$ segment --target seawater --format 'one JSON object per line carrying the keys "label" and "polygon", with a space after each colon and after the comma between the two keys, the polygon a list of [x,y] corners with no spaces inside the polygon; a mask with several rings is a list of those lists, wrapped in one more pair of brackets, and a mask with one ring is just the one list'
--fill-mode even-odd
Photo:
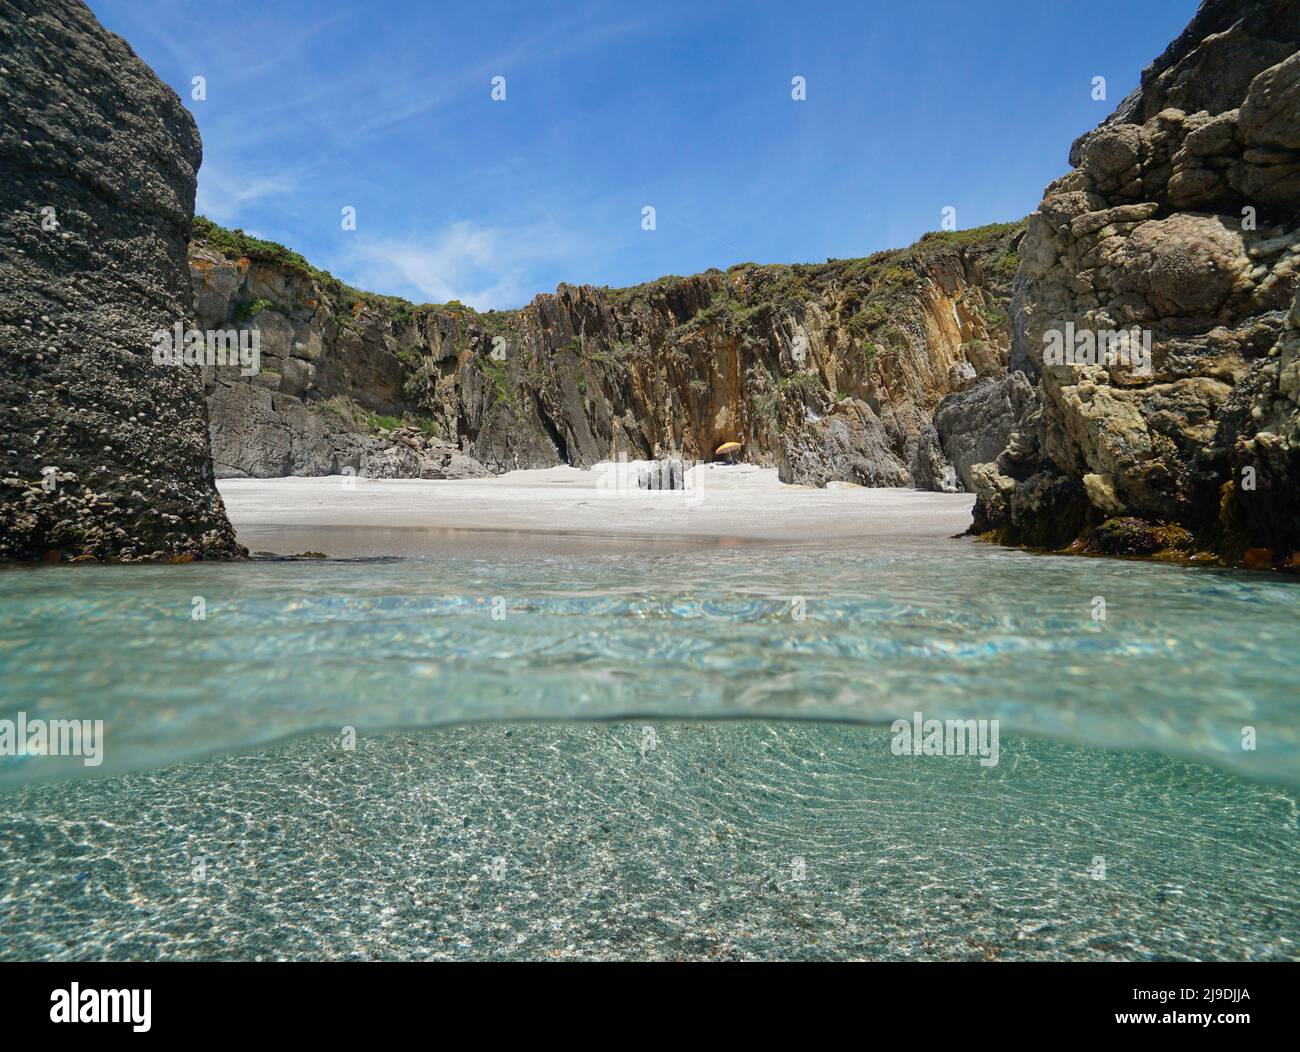
{"label": "seawater", "polygon": [[[1169,565],[1038,556],[956,541],[932,545],[694,545],[678,550],[427,556],[423,558],[24,569],[0,572],[0,718],[103,720],[103,764],[50,755],[0,758],[0,958],[819,958],[1295,959],[1300,932],[1297,788],[1300,783],[1300,587],[1294,579]],[[997,765],[973,757],[895,755],[890,723],[924,717],[997,720],[1002,735]]]}

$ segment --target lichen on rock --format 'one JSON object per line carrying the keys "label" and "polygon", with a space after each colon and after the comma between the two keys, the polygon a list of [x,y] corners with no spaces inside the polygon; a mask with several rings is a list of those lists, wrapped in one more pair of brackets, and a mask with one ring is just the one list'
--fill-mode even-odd
{"label": "lichen on rock", "polygon": [[[1236,562],[1246,550],[1270,550],[1287,565],[1300,545],[1300,415],[1295,366],[1297,284],[1300,260],[1300,3],[1205,1],[1186,32],[1143,74],[1141,86],[1104,124],[1075,143],[1070,156],[1075,169],[1051,185],[1026,230],[1013,300],[1012,368],[1036,383],[1034,405],[1024,407],[1012,440],[998,457],[970,469],[978,496],[973,530],[1008,543],[1095,551],[1146,546],[1116,541],[1114,522],[1145,523],[1148,537],[1191,535],[1191,546]],[[1065,328],[1102,332],[1140,330],[1151,343],[1149,368],[1139,371],[1120,361],[1050,361],[1043,349]]]}

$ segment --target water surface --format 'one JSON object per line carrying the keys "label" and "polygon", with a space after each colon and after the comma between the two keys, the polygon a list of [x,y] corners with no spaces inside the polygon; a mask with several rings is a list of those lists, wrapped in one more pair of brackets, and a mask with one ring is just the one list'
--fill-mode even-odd
{"label": "water surface", "polygon": [[[306,731],[438,726],[464,721],[645,716],[703,718],[772,717],[879,723],[912,716],[998,718],[1003,728],[1089,745],[1142,749],[1201,759],[1263,779],[1300,783],[1300,588],[1295,579],[1145,563],[1028,555],[961,540],[911,547],[741,545],[663,552],[449,555],[410,559],[40,569],[0,572],[0,714],[105,720],[107,756],[97,772],[57,757],[0,758],[0,783],[131,769],[266,743]],[[1246,727],[1254,728],[1254,749],[1242,748]]]}
{"label": "water surface", "polygon": [[[424,558],[14,570],[0,573],[0,718],[104,720],[104,765],[54,755],[0,759],[0,959],[1091,959],[1295,960],[1300,954],[1300,694],[1297,687],[1300,592],[1294,579],[1143,563],[1034,556],[961,541],[793,545],[704,539],[654,546],[562,539],[518,545],[505,535],[470,546],[453,537]],[[1000,721],[998,764],[967,756],[895,756],[888,723],[915,713]]]}

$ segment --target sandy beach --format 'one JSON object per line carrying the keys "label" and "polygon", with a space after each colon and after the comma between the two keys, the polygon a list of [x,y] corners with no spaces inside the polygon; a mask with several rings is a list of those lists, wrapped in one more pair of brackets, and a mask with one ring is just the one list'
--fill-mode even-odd
{"label": "sandy beach", "polygon": [[853,540],[925,542],[949,538],[968,527],[974,496],[899,489],[873,489],[834,483],[825,489],[781,484],[774,469],[745,465],[699,465],[687,473],[687,490],[641,491],[626,480],[635,467],[609,464],[588,471],[567,467],[517,471],[488,479],[447,481],[403,479],[376,480],[341,476],[222,480],[219,488],[240,539],[251,550],[288,554],[316,550],[332,556],[408,555],[448,546],[528,545],[542,550],[630,549]]}

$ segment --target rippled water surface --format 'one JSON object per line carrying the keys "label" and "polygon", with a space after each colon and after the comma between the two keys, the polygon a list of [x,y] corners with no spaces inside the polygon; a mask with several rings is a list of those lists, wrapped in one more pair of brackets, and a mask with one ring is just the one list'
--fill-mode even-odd
{"label": "rippled water surface", "polygon": [[[0,712],[26,711],[29,717],[105,719],[105,773],[261,744],[306,731],[434,726],[472,720],[646,716],[717,718],[759,716],[879,722],[912,715],[999,718],[1005,728],[1088,744],[1153,750],[1209,760],[1261,778],[1300,783],[1300,583],[1268,576],[1106,560],[1034,556],[964,542],[876,551],[749,546],[652,554],[509,557],[65,568],[0,572]],[[0,781],[82,774],[79,760],[0,758]],[[1245,726],[1255,727],[1255,750],[1242,749]],[[206,620],[194,620],[197,598],[205,605]]]}
{"label": "rippled water surface", "polygon": [[[105,763],[90,770],[77,757],[0,756],[0,958],[593,958],[1292,959],[1299,955],[1300,587],[1291,579],[1143,563],[1040,557],[957,541],[872,547],[690,544],[677,550],[469,555],[366,561],[257,561],[235,565],[57,568],[0,572],[0,718],[104,720]],[[1000,760],[893,755],[888,722],[917,713],[999,720]]]}

